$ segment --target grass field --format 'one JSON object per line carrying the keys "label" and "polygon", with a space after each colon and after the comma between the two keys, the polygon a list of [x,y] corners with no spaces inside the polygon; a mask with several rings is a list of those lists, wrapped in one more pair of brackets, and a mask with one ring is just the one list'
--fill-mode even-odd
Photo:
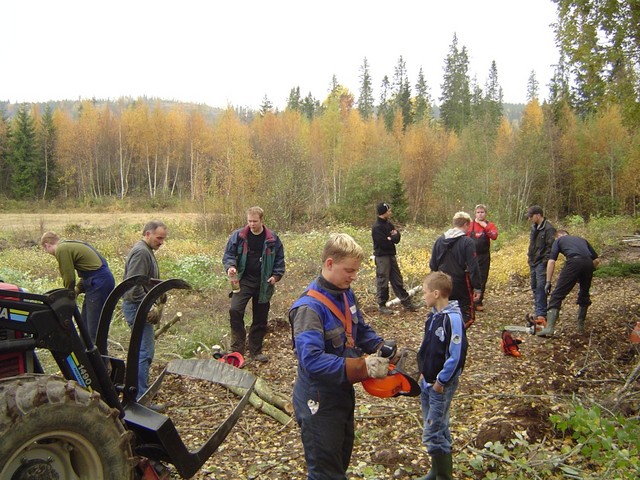
{"label": "grass field", "polygon": [[[168,213],[157,214],[169,226],[169,239],[157,254],[163,278],[181,278],[193,286],[193,292],[173,294],[166,311],[168,317],[181,310],[185,317],[161,343],[158,350],[168,355],[191,356],[196,348],[226,342],[225,334],[228,328],[228,286],[221,262],[222,253],[230,231],[214,231],[206,226],[203,216],[193,213]],[[89,242],[105,256],[118,282],[122,280],[125,257],[132,245],[140,238],[143,223],[157,216],[149,213],[71,213],[46,213],[0,214],[0,279],[20,285],[34,293],[42,293],[61,286],[55,259],[38,248],[38,241],[43,231],[54,230],[64,238]],[[302,232],[279,232],[285,248],[287,273],[277,287],[277,293],[272,302],[271,317],[284,317],[289,306],[318,272],[320,252],[328,235],[333,232],[346,232],[353,236],[369,254],[372,250],[369,230],[345,225],[333,225]],[[494,242],[490,283],[492,287],[527,283],[526,249],[528,241],[527,226],[523,224],[518,229],[502,230],[498,241]],[[398,247],[398,257],[407,289],[419,285],[428,271],[429,256],[434,240],[448,227],[428,228],[420,226],[406,226],[402,232],[402,240]],[[572,225],[577,234],[590,233],[592,242],[598,251],[616,242],[616,238],[633,228],[632,219],[603,219],[588,226]],[[354,285],[361,303],[375,305],[375,269],[372,260],[366,260]],[[112,335],[115,341],[127,342],[128,329],[117,317],[113,322]]]}

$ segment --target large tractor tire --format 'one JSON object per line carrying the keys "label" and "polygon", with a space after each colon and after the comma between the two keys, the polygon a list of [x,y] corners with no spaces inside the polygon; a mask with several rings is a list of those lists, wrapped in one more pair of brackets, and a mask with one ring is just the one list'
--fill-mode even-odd
{"label": "large tractor tire", "polygon": [[135,466],[132,452],[131,437],[118,417],[118,411],[107,406],[97,393],[87,391],[74,382],[57,377],[37,375],[26,375],[0,380],[0,480],[125,480],[134,478]]}

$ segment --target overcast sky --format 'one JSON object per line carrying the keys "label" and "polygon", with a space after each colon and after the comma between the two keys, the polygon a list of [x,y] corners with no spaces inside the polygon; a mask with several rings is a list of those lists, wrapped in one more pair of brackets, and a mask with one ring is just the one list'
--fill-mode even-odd
{"label": "overcast sky", "polygon": [[551,24],[556,21],[555,6],[551,0],[323,0],[319,1],[289,0],[109,0],[5,0],[0,3],[1,38],[0,100],[16,103],[85,98],[115,99],[121,96],[142,96],[201,103],[223,108],[228,105],[258,108],[266,95],[276,107],[283,109],[291,88],[299,86],[303,97],[310,93],[318,100],[325,100],[333,75],[358,98],[363,58],[368,59],[377,103],[384,74],[392,80],[400,55],[404,59],[412,88],[422,67],[433,98],[439,103],[445,58],[457,33],[459,48],[466,47],[470,58],[470,77],[475,77],[483,89],[492,61],[496,61],[505,103],[525,103],[528,77],[533,70],[539,83],[541,100],[548,98],[548,85],[558,58]]}

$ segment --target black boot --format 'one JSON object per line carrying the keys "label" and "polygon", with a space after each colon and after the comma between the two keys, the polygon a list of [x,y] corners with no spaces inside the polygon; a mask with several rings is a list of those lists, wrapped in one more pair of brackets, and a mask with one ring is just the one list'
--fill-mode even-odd
{"label": "black boot", "polygon": [[579,308],[577,316],[577,330],[579,334],[584,334],[585,332],[585,323],[588,307],[589,306],[584,306],[580,305]]}

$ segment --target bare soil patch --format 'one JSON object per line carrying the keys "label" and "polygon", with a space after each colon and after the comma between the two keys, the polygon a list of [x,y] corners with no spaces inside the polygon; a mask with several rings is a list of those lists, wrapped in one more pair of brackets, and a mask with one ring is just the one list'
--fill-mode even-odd
{"label": "bare soil patch", "polygon": [[[638,281],[631,279],[595,279],[592,289],[593,304],[589,310],[587,335],[577,335],[575,291],[564,302],[555,338],[549,339],[524,335],[519,358],[503,355],[499,348],[502,329],[507,324],[524,325],[524,317],[532,308],[531,292],[519,282],[509,287],[489,291],[485,303],[486,307],[468,333],[470,345],[467,366],[453,404],[451,420],[456,452],[468,447],[481,448],[489,441],[506,443],[518,434],[525,436],[530,443],[541,442],[553,450],[560,442],[555,438],[548,415],[564,407],[574,395],[601,400],[621,386],[640,353],[638,347],[628,342],[628,333],[639,317]],[[411,479],[426,474],[428,459],[421,444],[422,425],[419,398],[380,399],[370,396],[358,384],[356,415],[357,437],[351,463],[353,471],[349,478]],[[303,451],[295,421],[284,426],[249,405],[227,440],[194,478],[201,479],[306,479]],[[264,349],[273,359],[267,364],[250,363],[245,367],[268,381],[273,390],[291,396],[297,362],[291,350],[290,327],[282,316],[272,318]],[[368,320],[384,337],[397,339],[399,346],[417,349],[420,343],[426,308],[414,313],[399,311],[390,317],[380,317],[373,305],[364,309]],[[180,428],[186,428],[197,446],[216,428],[216,418],[194,409],[185,414],[185,390],[168,384],[159,400],[169,403],[169,413]],[[201,385],[190,387],[190,394],[211,403],[211,390]],[[374,477],[366,477],[366,466],[379,465]],[[223,394],[217,401],[225,403],[230,400]]]}

